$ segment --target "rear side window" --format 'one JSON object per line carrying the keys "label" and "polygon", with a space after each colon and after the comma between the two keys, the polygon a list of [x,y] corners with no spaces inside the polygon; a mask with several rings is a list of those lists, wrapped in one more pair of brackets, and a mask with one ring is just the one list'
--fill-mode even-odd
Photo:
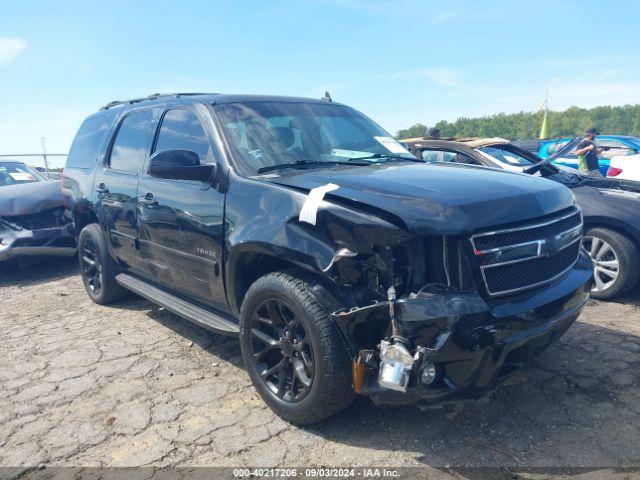
{"label": "rear side window", "polygon": [[167,111],[163,118],[154,151],[157,152],[169,150],[190,150],[200,155],[201,163],[211,163],[212,159],[212,155],[208,139],[205,131],[198,117],[193,111],[183,108],[176,108]]}
{"label": "rear side window", "polygon": [[142,169],[147,149],[152,126],[153,110],[145,110],[132,113],[127,115],[121,123],[112,146],[111,152],[108,165],[112,169],[125,172],[134,173],[139,173]]}
{"label": "rear side window", "polygon": [[66,167],[79,168],[91,168],[101,152],[100,151],[106,136],[110,129],[114,119],[114,114],[110,112],[88,118],[84,121],[76,135],[72,144],[66,163]]}

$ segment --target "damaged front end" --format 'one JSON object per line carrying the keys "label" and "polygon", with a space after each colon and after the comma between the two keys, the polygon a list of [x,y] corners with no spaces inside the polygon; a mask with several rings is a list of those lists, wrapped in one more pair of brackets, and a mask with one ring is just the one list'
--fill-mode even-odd
{"label": "damaged front end", "polygon": [[471,236],[439,236],[419,238],[408,236],[395,244],[377,245],[364,250],[346,247],[341,248],[325,271],[339,287],[340,294],[348,307],[334,311],[331,316],[349,341],[353,357],[353,380],[355,390],[382,404],[443,403],[479,399],[487,394],[504,379],[525,365],[565,332],[578,315],[588,299],[592,276],[590,260],[580,251],[581,218],[579,211],[575,207],[533,222],[524,222],[505,229],[481,231]]}
{"label": "damaged front end", "polygon": [[9,217],[0,217],[0,261],[16,258],[22,263],[27,262],[33,257],[48,256],[73,256],[76,252],[73,234],[73,222],[65,212],[63,206],[34,214]]}
{"label": "damaged front end", "polygon": [[47,256],[72,256],[76,253],[73,222],[70,213],[65,210],[62,198],[60,181],[44,181],[4,186],[0,190],[0,261],[16,259],[22,264],[28,263],[36,257]]}

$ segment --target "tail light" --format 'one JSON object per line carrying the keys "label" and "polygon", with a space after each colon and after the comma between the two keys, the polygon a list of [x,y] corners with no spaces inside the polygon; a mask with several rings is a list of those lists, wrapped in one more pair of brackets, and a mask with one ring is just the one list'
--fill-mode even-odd
{"label": "tail light", "polygon": [[623,170],[615,167],[609,167],[607,174],[608,177],[613,177],[617,176],[623,172]]}

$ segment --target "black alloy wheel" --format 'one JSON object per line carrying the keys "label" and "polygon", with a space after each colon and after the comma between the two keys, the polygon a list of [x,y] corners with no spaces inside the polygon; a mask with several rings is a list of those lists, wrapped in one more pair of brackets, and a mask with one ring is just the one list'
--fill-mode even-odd
{"label": "black alloy wheel", "polygon": [[92,237],[87,235],[83,239],[80,249],[80,257],[83,280],[87,288],[96,295],[99,295],[103,285],[103,280],[102,267],[99,258],[98,250]]}
{"label": "black alloy wheel", "polygon": [[78,240],[78,256],[81,275],[86,292],[93,302],[103,305],[128,296],[129,292],[119,285],[115,278],[119,270],[107,248],[105,238],[100,225],[95,222],[84,227],[80,232]]}
{"label": "black alloy wheel", "polygon": [[283,401],[293,403],[301,401],[310,393],[314,376],[314,355],[311,343],[303,324],[286,302],[277,298],[270,298],[265,300],[255,309],[250,321],[251,347],[251,354],[255,369],[261,379],[266,385],[270,393]]}
{"label": "black alloy wheel", "polygon": [[352,381],[352,359],[339,330],[318,300],[317,295],[328,295],[318,279],[310,273],[296,269],[268,273],[254,281],[243,298],[240,319],[240,343],[243,361],[255,389],[268,406],[281,418],[296,425],[307,425],[323,421],[347,407],[355,397]]}

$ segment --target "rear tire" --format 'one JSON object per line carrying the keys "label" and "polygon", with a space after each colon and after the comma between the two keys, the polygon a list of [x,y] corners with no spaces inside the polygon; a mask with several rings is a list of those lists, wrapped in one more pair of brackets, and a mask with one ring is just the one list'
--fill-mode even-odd
{"label": "rear tire", "polygon": [[103,233],[99,224],[93,223],[84,227],[80,233],[78,240],[78,254],[81,275],[85,289],[91,300],[98,304],[104,305],[127,296],[129,292],[118,284],[115,279],[118,272],[118,267],[108,251]]}
{"label": "rear tire", "polygon": [[625,293],[636,285],[640,277],[640,257],[637,246],[627,237],[615,231],[604,228],[591,228],[584,234],[583,245],[594,263],[594,277],[595,283],[591,293],[592,298],[604,300],[611,299]]}
{"label": "rear tire", "polygon": [[279,416],[289,422],[300,425],[317,423],[334,415],[348,406],[356,396],[352,386],[351,360],[337,329],[312,292],[303,271],[292,270],[267,274],[256,281],[249,289],[242,304],[240,327],[240,341],[244,364],[257,391],[268,406]]}

